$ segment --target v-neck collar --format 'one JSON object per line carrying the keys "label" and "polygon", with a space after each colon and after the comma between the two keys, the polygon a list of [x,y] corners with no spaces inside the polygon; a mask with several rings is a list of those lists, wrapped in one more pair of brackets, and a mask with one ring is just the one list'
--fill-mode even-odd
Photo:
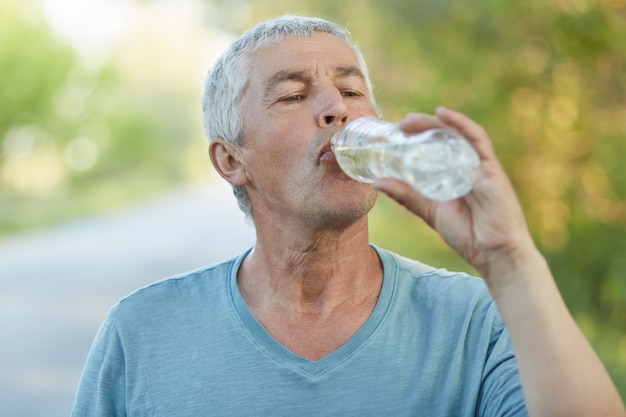
{"label": "v-neck collar", "polygon": [[244,253],[234,262],[230,272],[230,297],[235,311],[249,335],[259,347],[276,360],[313,377],[319,376],[333,369],[356,353],[366,342],[379,326],[388,311],[395,287],[395,273],[391,273],[385,254],[372,244],[383,264],[383,281],[378,301],[369,318],[352,337],[336,350],[316,361],[309,360],[296,354],[277,341],[256,319],[243,299],[237,284],[237,273],[244,259],[249,253],[251,249]]}

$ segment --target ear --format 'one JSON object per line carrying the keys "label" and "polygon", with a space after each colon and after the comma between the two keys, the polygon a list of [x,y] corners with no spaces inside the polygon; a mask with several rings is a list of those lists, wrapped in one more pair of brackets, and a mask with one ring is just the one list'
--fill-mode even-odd
{"label": "ear", "polygon": [[212,164],[221,176],[233,185],[244,185],[247,181],[246,170],[242,160],[242,156],[240,150],[233,144],[221,138],[217,138],[210,143],[209,148],[209,154]]}

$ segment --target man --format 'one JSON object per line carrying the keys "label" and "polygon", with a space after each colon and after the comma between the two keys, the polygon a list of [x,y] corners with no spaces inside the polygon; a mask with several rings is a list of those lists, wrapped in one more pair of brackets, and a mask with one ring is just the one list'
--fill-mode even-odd
{"label": "man", "polygon": [[[623,405],[609,377],[568,313],[545,262],[533,244],[513,190],[482,128],[463,115],[441,107],[435,115],[409,114],[400,125],[406,133],[442,126],[463,132],[482,158],[473,191],[467,197],[444,203],[428,201],[399,180],[381,179],[372,186],[351,180],[339,168],[330,149],[330,137],[350,120],[377,113],[365,63],[342,29],[324,20],[287,16],[260,25],[243,35],[220,59],[206,82],[203,109],[211,159],[218,172],[233,186],[241,208],[252,218],[256,229],[256,246],[235,259],[154,284],[128,296],[111,310],[92,348],[78,393],[73,416],[303,416],[395,416],[624,415]],[[377,190],[386,193],[430,224],[482,274],[483,280],[431,268],[368,244],[367,215],[376,200]]]}

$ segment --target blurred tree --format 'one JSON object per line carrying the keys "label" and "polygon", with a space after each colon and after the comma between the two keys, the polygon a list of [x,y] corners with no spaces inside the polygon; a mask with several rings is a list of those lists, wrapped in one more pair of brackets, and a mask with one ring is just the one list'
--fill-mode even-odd
{"label": "blurred tree", "polygon": [[37,2],[8,1],[0,5],[0,99],[3,108],[0,114],[0,234],[89,212],[106,209],[130,200],[150,195],[188,177],[187,156],[190,140],[197,139],[198,154],[201,154],[200,125],[189,110],[189,96],[174,90],[170,84],[155,88],[151,85],[141,85],[122,74],[120,63],[105,60],[103,65],[95,65],[58,38],[48,25]]}
{"label": "blurred tree", "polygon": [[[622,395],[626,397],[626,176],[618,157],[626,152],[626,41],[626,0],[553,0],[465,2],[461,0],[433,1],[388,0],[384,2],[361,0],[304,2],[267,0],[254,2],[248,24],[285,13],[321,16],[348,26],[368,59],[378,98],[387,119],[397,120],[410,111],[432,112],[439,103],[465,112],[487,128],[502,160],[518,190],[532,232],[548,260],[571,311],[612,374]],[[447,249],[433,233],[387,199],[381,198],[372,218],[372,239],[405,255],[450,268],[471,269]],[[427,237],[418,241],[406,236],[405,229],[414,228]]]}

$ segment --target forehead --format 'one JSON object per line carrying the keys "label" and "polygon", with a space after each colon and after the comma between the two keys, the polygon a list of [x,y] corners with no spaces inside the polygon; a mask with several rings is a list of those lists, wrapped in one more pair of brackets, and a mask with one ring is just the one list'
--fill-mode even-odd
{"label": "forehead", "polygon": [[350,46],[340,38],[326,33],[318,33],[312,36],[302,37],[289,35],[277,40],[262,44],[248,55],[248,60],[250,68],[250,80],[262,83],[268,80],[275,74],[281,71],[314,70],[321,68],[328,70],[338,67],[360,67],[354,52]]}

